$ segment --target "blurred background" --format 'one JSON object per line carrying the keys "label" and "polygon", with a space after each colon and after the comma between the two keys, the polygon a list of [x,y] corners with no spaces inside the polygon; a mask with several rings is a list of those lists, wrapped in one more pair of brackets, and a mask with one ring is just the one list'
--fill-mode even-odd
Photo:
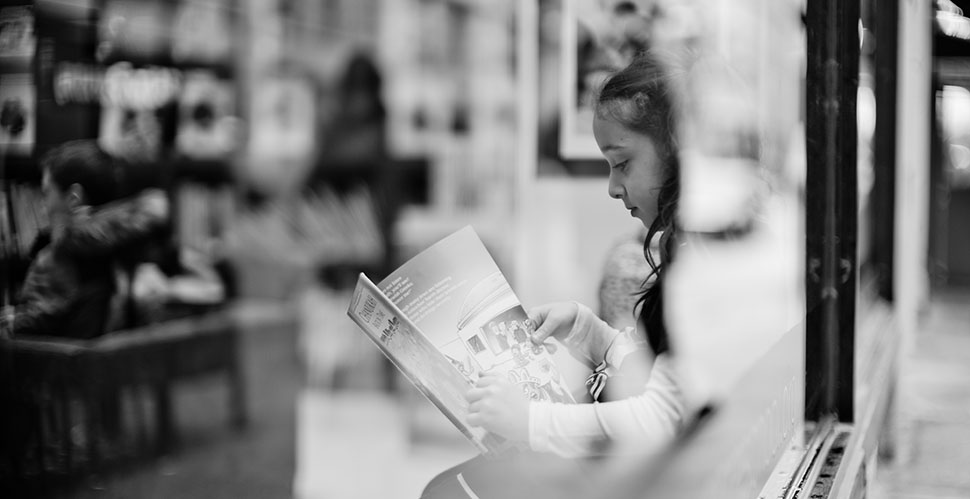
{"label": "blurred background", "polygon": [[[643,228],[607,191],[608,168],[591,139],[590,95],[599,83],[640,49],[687,48],[695,74],[684,80],[682,223],[691,242],[670,279],[669,315],[693,404],[725,400],[732,423],[715,426],[723,439],[699,462],[719,471],[709,484],[739,483],[759,490],[792,454],[808,455],[822,422],[804,403],[839,380],[805,381],[828,364],[806,357],[807,317],[817,306],[817,268],[806,269],[806,245],[824,238],[805,223],[813,193],[806,159],[822,153],[806,142],[807,2],[795,0],[8,0],[0,10],[0,308],[13,311],[50,217],[39,159],[67,141],[91,140],[113,159],[113,182],[125,200],[160,190],[168,202],[165,226],[117,269],[118,313],[103,338],[76,338],[67,330],[2,344],[0,400],[1,497],[157,498],[299,498],[414,497],[437,474],[478,452],[382,355],[345,315],[359,271],[376,282],[422,249],[466,225],[474,226],[525,307],[572,299],[605,313],[604,296],[640,285]],[[859,375],[841,373],[862,407],[897,385],[880,378],[870,393],[865,370],[903,354],[936,288],[965,286],[970,273],[965,225],[968,169],[966,63],[940,58],[943,78],[931,81],[932,40],[945,2],[900,2],[899,48],[874,44],[875,0],[861,0],[856,107],[838,123],[853,122],[857,208],[843,211],[852,240],[853,296],[860,295],[857,361]],[[892,122],[886,126],[878,68],[899,53],[900,91],[892,86]],[[898,176],[900,220],[885,215]],[[890,306],[901,337],[882,334]],[[897,100],[901,143],[897,161],[895,150]],[[947,330],[967,323],[947,314]],[[940,125],[931,117],[934,90]],[[966,304],[959,294],[946,313]],[[761,432],[765,417],[779,424]]]}
{"label": "blurred background", "polygon": [[[0,91],[4,103],[0,192],[4,306],[16,304],[33,256],[32,244],[48,223],[39,161],[48,150],[75,139],[90,139],[123,165],[114,180],[132,197],[148,188],[162,188],[170,202],[170,230],[153,245],[176,250],[187,296],[143,307],[96,344],[61,338],[51,344],[29,345],[26,360],[7,359],[14,400],[24,403],[4,424],[25,436],[4,440],[14,459],[4,464],[4,481],[29,496],[100,497],[347,497],[414,496],[436,473],[474,454],[474,448],[392,368],[347,318],[346,309],[357,271],[376,280],[424,247],[464,225],[473,224],[528,305],[563,297],[595,304],[600,267],[576,263],[601,260],[609,245],[638,225],[606,194],[605,165],[595,156],[568,162],[557,150],[560,1],[541,1],[525,34],[516,2],[460,0],[40,0],[5,3],[0,12]],[[163,265],[132,267],[122,279],[132,302],[175,278]],[[522,112],[523,88],[542,113],[546,146],[530,139],[523,153],[523,119],[537,127],[538,119]],[[520,69],[525,41],[530,52],[543,53],[541,92],[537,73],[524,80]],[[534,184],[541,146],[543,185]],[[382,480],[359,472],[387,468]]]}

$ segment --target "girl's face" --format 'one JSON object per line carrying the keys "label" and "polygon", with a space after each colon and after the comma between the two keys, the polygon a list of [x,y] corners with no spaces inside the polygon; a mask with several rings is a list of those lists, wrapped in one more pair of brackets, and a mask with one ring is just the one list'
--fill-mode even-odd
{"label": "girl's face", "polygon": [[594,136],[599,147],[610,166],[608,190],[610,196],[622,201],[633,217],[639,219],[648,228],[657,215],[657,201],[662,182],[662,163],[653,140],[644,134],[630,130],[616,121],[608,117],[602,117],[597,114],[593,123]]}

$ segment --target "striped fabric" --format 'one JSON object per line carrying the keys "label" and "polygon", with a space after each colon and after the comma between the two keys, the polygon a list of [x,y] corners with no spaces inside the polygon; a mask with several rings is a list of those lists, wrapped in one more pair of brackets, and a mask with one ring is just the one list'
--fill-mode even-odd
{"label": "striped fabric", "polygon": [[608,379],[613,373],[612,367],[605,361],[597,366],[587,378],[585,384],[587,390],[595,401],[599,401],[599,398],[605,387]]}

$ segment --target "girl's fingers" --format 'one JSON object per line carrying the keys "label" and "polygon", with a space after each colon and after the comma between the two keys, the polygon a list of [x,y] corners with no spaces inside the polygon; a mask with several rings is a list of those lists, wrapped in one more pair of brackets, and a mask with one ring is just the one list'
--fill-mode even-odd
{"label": "girl's fingers", "polygon": [[503,382],[504,378],[502,374],[495,372],[482,372],[473,387],[466,394],[466,401],[473,402],[480,400],[485,397],[494,392],[494,391],[491,387],[501,384]]}
{"label": "girl's fingers", "polygon": [[545,320],[551,308],[549,305],[540,305],[542,306],[533,307],[527,311],[528,318],[533,322],[537,328],[541,326]]}
{"label": "girl's fingers", "polygon": [[484,388],[473,388],[466,393],[466,400],[471,403],[477,402],[482,399],[488,394],[488,390]]}
{"label": "girl's fingers", "polygon": [[480,373],[478,378],[474,386],[481,387],[489,386],[496,383],[501,380],[503,376],[501,373],[493,371],[485,371]]}
{"label": "girl's fingers", "polygon": [[534,344],[541,344],[550,337],[555,337],[556,332],[560,326],[560,321],[552,320],[548,320],[539,327],[537,327],[536,331],[532,334],[531,339]]}
{"label": "girl's fingers", "polygon": [[550,337],[557,337],[567,334],[572,325],[576,319],[578,306],[573,302],[562,302],[558,303],[540,306],[530,310],[530,317],[536,325],[536,329],[531,338],[533,343],[540,344]]}
{"label": "girl's fingers", "polygon": [[531,341],[536,344],[542,344],[548,337],[552,335],[552,328],[548,328],[538,327],[531,337]]}

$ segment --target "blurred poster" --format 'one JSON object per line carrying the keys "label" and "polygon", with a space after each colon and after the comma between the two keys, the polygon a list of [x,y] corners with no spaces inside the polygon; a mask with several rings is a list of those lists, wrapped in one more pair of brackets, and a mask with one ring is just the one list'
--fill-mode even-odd
{"label": "blurred poster", "polygon": [[565,159],[597,159],[602,158],[592,135],[592,101],[598,88],[611,73],[627,65],[635,54],[650,47],[654,21],[660,8],[657,0],[563,0],[561,20],[561,84],[559,108],[561,120],[559,131],[560,156]]}
{"label": "blurred poster", "polygon": [[36,98],[32,76],[26,72],[22,74],[8,74],[0,75],[0,104],[3,108],[0,112],[0,145],[5,151],[26,155],[31,153],[35,144]]}
{"label": "blurred poster", "polygon": [[169,143],[173,123],[170,114],[181,84],[181,73],[175,69],[161,67],[137,68],[126,62],[113,64],[106,72],[102,96],[102,108],[99,138],[100,145],[110,153],[135,161],[155,161],[159,158],[164,146]]}
{"label": "blurred poster", "polygon": [[34,17],[32,8],[28,6],[0,7],[0,57],[32,57],[35,51],[36,41],[34,30]]}
{"label": "blurred poster", "polygon": [[231,15],[227,0],[181,0],[176,8],[173,19],[171,36],[172,42],[172,59],[177,62],[218,63],[229,63],[233,39]]}
{"label": "blurred poster", "polygon": [[124,59],[156,60],[167,55],[171,41],[171,30],[172,9],[169,3],[150,0],[109,0],[102,11],[98,27],[99,37],[97,55],[100,60],[105,61]]}
{"label": "blurred poster", "polygon": [[302,75],[269,75],[254,83],[250,106],[249,133],[247,161],[247,176],[252,185],[274,192],[286,191],[303,178],[313,162],[316,149],[317,117],[317,95],[312,80]]}
{"label": "blurred poster", "polygon": [[236,132],[238,120],[235,116],[235,95],[231,81],[218,79],[213,72],[204,70],[186,72],[178,106],[178,123],[175,141],[176,151],[191,159],[224,159],[233,151],[236,144]]}

